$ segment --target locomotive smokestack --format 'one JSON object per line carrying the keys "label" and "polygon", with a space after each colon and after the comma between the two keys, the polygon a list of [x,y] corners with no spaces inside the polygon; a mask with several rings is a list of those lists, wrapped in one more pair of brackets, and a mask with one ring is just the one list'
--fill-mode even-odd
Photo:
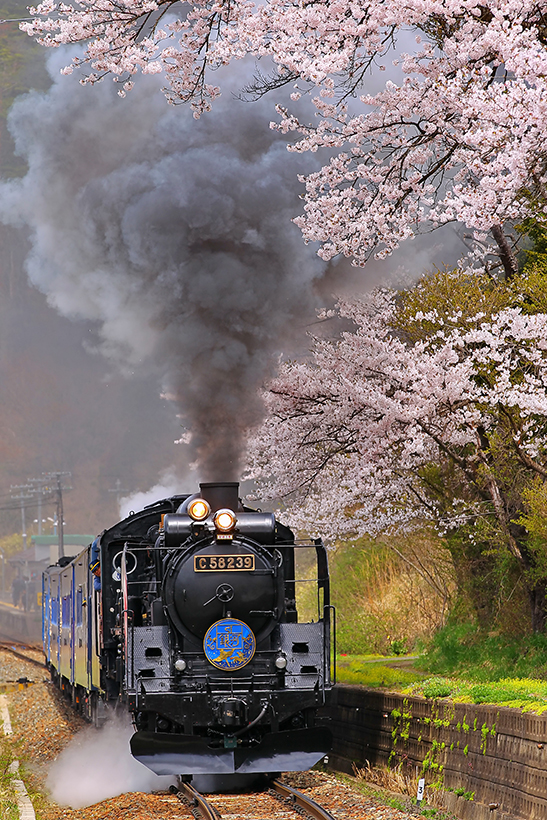
{"label": "locomotive smokestack", "polygon": [[212,482],[208,483],[200,483],[200,491],[202,496],[210,505],[213,512],[223,508],[227,508],[236,511],[241,508],[239,500],[239,482]]}

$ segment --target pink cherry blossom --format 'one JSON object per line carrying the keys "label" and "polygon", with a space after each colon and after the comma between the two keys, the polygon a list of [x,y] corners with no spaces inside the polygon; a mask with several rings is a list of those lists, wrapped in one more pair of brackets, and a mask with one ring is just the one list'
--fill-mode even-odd
{"label": "pink cherry blossom", "polygon": [[[334,339],[313,338],[310,359],[284,363],[265,392],[267,417],[250,442],[249,476],[259,480],[265,491],[289,504],[292,523],[298,528],[326,533],[330,538],[406,530],[429,519],[441,532],[483,515],[499,517],[499,526],[508,530],[512,514],[500,503],[501,489],[488,459],[490,441],[504,422],[515,457],[530,474],[547,478],[547,314],[526,315],[519,307],[507,308],[488,318],[479,313],[463,324],[458,314],[442,321],[435,315],[416,313],[415,322],[431,322],[436,329],[414,344],[395,331],[396,292],[381,289],[366,300],[339,303],[335,314],[355,326]],[[450,463],[455,474],[453,515],[447,517],[444,502],[429,493],[423,469],[433,463]],[[519,545],[508,536],[510,548],[517,559],[522,559]]]}
{"label": "pink cherry blossom", "polygon": [[[272,61],[277,74],[270,85],[293,84],[292,111],[280,109],[276,128],[295,133],[294,151],[320,151],[326,156],[321,170],[303,179],[306,187],[304,212],[298,221],[306,241],[320,242],[322,258],[345,255],[361,266],[372,256],[383,257],[412,235],[455,220],[482,234],[492,230],[497,243],[501,241],[500,225],[531,215],[544,219],[546,206],[544,137],[547,119],[547,66],[545,4],[524,0],[370,0],[361,4],[348,0],[316,0],[310,4],[294,0],[233,1],[197,0],[183,6],[158,0],[81,0],[75,5],[46,1],[30,10],[35,19],[20,26],[48,46],[83,42],[86,51],[74,64],[89,64],[88,82],[95,82],[110,73],[126,93],[137,73],[164,72],[169,102],[189,102],[197,117],[209,109],[221,90],[213,81],[213,70],[248,55]],[[366,93],[374,68],[394,70],[399,72],[376,93]],[[317,114],[311,123],[298,102],[304,94],[312,96]],[[507,275],[514,273],[514,261],[506,247],[502,257]],[[410,31],[416,32],[414,49],[404,51],[400,44]]]}

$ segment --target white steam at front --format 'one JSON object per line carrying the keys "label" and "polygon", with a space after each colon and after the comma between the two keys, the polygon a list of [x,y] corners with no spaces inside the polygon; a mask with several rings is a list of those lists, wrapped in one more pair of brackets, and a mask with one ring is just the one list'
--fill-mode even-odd
{"label": "white steam at front", "polygon": [[57,804],[76,808],[81,808],[124,793],[134,791],[149,792],[164,789],[175,782],[173,778],[156,775],[136,760],[130,753],[129,740],[134,730],[127,718],[111,716],[103,728],[99,730],[91,726],[79,732],[52,765],[48,773],[47,788]]}

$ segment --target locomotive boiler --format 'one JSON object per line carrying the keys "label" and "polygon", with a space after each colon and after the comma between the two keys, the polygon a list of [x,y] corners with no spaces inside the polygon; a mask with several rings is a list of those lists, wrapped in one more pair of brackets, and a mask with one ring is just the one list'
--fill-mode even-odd
{"label": "locomotive boiler", "polygon": [[248,774],[303,770],[315,764],[331,747],[331,732],[315,720],[318,708],[326,704],[331,688],[331,621],[327,556],[322,540],[296,541],[290,529],[277,521],[275,515],[243,506],[238,496],[238,483],[201,483],[199,492],[164,499],[133,514],[102,533],[81,555],[46,570],[43,580],[43,622],[44,650],[53,679],[85,716],[99,724],[110,706],[130,711],[136,731],[130,741],[132,755],[156,773],[183,776]]}

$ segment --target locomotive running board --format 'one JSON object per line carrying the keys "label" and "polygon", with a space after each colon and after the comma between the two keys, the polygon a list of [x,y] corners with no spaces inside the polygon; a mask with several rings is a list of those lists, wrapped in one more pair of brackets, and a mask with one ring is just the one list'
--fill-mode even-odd
{"label": "locomotive running board", "polygon": [[159,775],[232,774],[264,773],[307,770],[320,760],[332,747],[332,736],[330,730],[323,728],[312,728],[267,734],[259,745],[229,749],[208,746],[212,739],[191,736],[149,732],[135,732],[130,741],[131,753],[140,762]]}

